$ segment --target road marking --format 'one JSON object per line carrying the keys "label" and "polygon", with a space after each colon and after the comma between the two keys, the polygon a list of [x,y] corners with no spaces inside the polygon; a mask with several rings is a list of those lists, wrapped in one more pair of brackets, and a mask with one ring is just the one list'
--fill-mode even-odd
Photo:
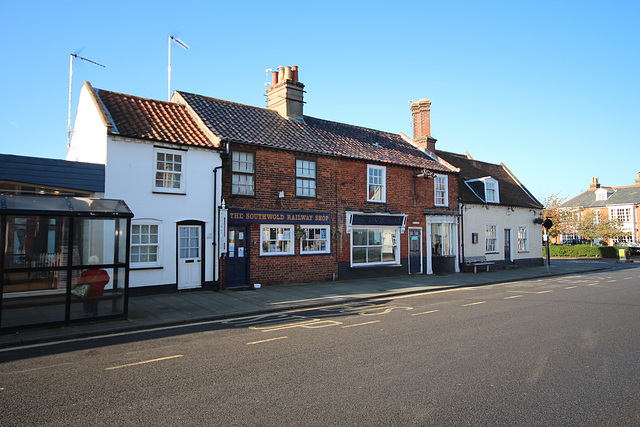
{"label": "road marking", "polygon": [[541,291],[535,292],[538,294],[542,294],[546,293],[553,292],[552,290],[544,290],[546,291]]}
{"label": "road marking", "polygon": [[252,326],[248,329],[257,330],[261,330],[265,332],[281,330],[283,329],[298,328],[296,327],[311,329],[333,326],[340,325],[343,323],[341,322],[329,320],[316,319],[312,319],[307,321],[276,325],[268,326]]}
{"label": "road marking", "polygon": [[374,320],[376,321],[372,321],[355,324],[349,325],[345,325],[341,327],[343,328],[347,328],[351,327],[360,326],[377,323],[381,321],[379,320]]}
{"label": "road marking", "polygon": [[573,289],[578,287],[576,286],[568,286],[570,287],[565,287],[565,289]]}
{"label": "road marking", "polygon": [[175,356],[170,356],[166,357],[143,361],[139,362],[131,363],[123,365],[111,367],[106,368],[106,370],[113,370],[122,368],[135,366],[145,364],[161,361],[172,359],[176,358],[183,357],[183,355],[173,355]]}
{"label": "road marking", "polygon": [[410,314],[413,316],[415,316],[425,314],[430,314],[438,311],[440,310],[429,310],[431,311],[422,312],[418,313],[416,313]]}
{"label": "road marking", "polygon": [[503,299],[510,299],[522,297],[522,295],[518,295],[514,296],[506,297]]}
{"label": "road marking", "polygon": [[618,280],[608,280],[607,283],[613,283],[617,281]]}
{"label": "road marking", "polygon": [[471,306],[475,305],[482,304],[486,303],[486,301],[480,301],[482,302],[477,302],[466,304],[463,305],[463,307]]}
{"label": "road marking", "polygon": [[278,337],[262,340],[251,342],[247,343],[247,345],[251,345],[263,343],[277,340],[286,339],[289,337],[287,336],[281,336],[283,337]]}

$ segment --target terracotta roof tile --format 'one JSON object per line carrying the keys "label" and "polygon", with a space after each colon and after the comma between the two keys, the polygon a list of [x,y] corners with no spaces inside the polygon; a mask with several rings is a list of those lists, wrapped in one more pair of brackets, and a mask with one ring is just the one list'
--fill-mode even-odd
{"label": "terracotta roof tile", "polygon": [[206,136],[186,110],[185,106],[170,102],[159,101],[97,89],[95,89],[95,93],[103,105],[114,127],[112,133],[122,136],[178,144],[205,147],[215,147],[214,143]]}

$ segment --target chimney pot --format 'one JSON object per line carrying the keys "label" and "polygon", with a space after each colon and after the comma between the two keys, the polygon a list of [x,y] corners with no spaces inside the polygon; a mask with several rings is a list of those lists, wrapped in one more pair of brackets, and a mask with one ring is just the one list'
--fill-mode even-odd
{"label": "chimney pot", "polygon": [[278,72],[273,74],[273,86],[267,89],[267,108],[276,111],[282,116],[286,118],[303,118],[303,102],[304,85],[297,80],[298,74],[298,66],[282,66],[278,68]]}
{"label": "chimney pot", "polygon": [[413,139],[418,143],[431,152],[435,151],[435,139],[431,138],[430,125],[430,111],[431,101],[427,98],[423,98],[418,101],[412,102],[411,108],[413,119],[413,130],[414,132]]}

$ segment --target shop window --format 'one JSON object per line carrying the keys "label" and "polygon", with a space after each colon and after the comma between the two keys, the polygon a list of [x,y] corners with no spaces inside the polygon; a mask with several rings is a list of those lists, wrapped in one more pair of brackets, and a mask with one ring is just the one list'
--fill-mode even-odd
{"label": "shop window", "polygon": [[432,256],[450,256],[455,255],[453,238],[454,234],[452,228],[455,224],[445,223],[431,223],[431,234]]}
{"label": "shop window", "polygon": [[353,266],[383,264],[399,264],[398,229],[378,229],[354,228],[352,231],[352,239],[351,258]]}
{"label": "shop window", "polygon": [[293,255],[293,239],[294,231],[292,225],[285,226],[277,225],[261,225],[261,246],[260,255]]}
{"label": "shop window", "polygon": [[329,226],[302,226],[300,229],[304,235],[300,239],[300,254],[309,254],[330,253]]}

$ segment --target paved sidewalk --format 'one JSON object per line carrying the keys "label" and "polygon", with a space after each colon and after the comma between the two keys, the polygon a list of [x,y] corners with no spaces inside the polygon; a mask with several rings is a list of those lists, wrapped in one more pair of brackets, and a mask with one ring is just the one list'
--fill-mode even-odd
{"label": "paved sidewalk", "polygon": [[444,276],[422,275],[393,277],[271,286],[254,290],[236,291],[222,291],[200,290],[157,295],[129,297],[129,320],[106,321],[65,327],[45,328],[0,334],[0,348],[120,332],[225,318],[334,304],[341,302],[363,300],[410,293],[415,293],[460,287],[478,286],[554,276],[575,274],[634,265],[603,260],[562,260],[552,259],[550,267],[537,267],[474,273],[458,273]]}

